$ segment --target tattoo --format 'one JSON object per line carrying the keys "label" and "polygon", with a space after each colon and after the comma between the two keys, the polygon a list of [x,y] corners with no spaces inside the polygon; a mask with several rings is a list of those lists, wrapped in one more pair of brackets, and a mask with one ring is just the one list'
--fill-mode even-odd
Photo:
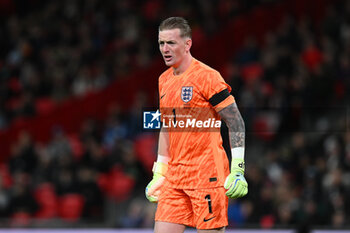
{"label": "tattoo", "polygon": [[237,103],[233,103],[218,112],[221,117],[225,122],[229,130],[229,136],[230,140],[231,148],[240,147],[244,147],[245,145],[245,125],[242,117],[236,104]]}

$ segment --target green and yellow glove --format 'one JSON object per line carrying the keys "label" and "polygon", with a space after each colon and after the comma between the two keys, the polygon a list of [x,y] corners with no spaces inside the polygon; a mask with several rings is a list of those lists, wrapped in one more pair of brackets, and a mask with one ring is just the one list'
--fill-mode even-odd
{"label": "green and yellow glove", "polygon": [[150,183],[146,186],[145,193],[147,199],[151,202],[157,202],[160,192],[161,187],[163,184],[165,179],[165,175],[167,171],[168,167],[168,165],[164,163],[160,162],[155,162],[152,170],[153,172],[153,178]]}
{"label": "green and yellow glove", "polygon": [[245,164],[243,159],[235,158],[233,159],[232,160],[231,167],[231,171],[230,175],[226,178],[224,185],[224,188],[227,189],[226,195],[230,198],[234,199],[239,198],[245,196],[248,192],[248,185],[245,178],[244,177]]}

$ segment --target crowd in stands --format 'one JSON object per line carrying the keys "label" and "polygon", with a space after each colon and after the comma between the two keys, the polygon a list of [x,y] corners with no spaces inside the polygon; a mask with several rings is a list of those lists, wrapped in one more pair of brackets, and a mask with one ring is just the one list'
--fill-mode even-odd
{"label": "crowd in stands", "polygon": [[347,197],[350,195],[350,139],[348,110],[350,101],[349,91],[350,85],[350,1],[336,7],[330,7],[320,25],[315,25],[307,16],[299,21],[287,16],[277,30],[266,34],[263,46],[258,46],[253,38],[248,38],[245,45],[234,57],[229,69],[232,77],[231,84],[238,103],[242,108],[243,116],[248,126],[247,155],[247,177],[250,190],[248,196],[241,201],[232,201],[229,212],[232,225],[241,226],[250,223],[256,223],[268,227],[276,225],[287,227],[294,224],[329,225],[336,227],[346,226],[350,219],[350,203]]}
{"label": "crowd in stands", "polygon": [[158,52],[157,45],[157,28],[160,21],[169,15],[182,15],[187,16],[193,25],[195,37],[206,36],[221,29],[230,18],[236,14],[246,11],[261,2],[257,0],[248,2],[239,0],[228,3],[224,1],[161,1],[157,0],[147,1],[134,0],[130,1],[123,0],[119,1],[108,0],[103,2],[95,0],[83,1],[45,1],[41,0],[29,1],[10,1],[1,1],[0,41],[2,45],[0,53],[1,80],[0,113],[0,129],[7,128],[15,118],[35,116],[38,105],[44,101],[60,102],[74,96],[81,96],[93,91],[102,89],[114,80],[125,76],[138,69],[146,67]]}
{"label": "crowd in stands", "polygon": [[[246,148],[246,176],[249,186],[249,193],[245,198],[229,201],[229,217],[230,227],[287,227],[301,225],[345,227],[350,218],[350,172],[350,138],[348,109],[350,101],[350,1],[339,1],[338,5],[328,8],[324,19],[318,26],[308,17],[297,19],[287,15],[276,30],[267,32],[262,45],[252,37],[246,38],[244,44],[220,70],[230,85],[246,124],[247,131]],[[35,116],[35,101],[44,98],[60,101],[106,87],[113,80],[127,76],[132,70],[146,67],[158,52],[155,31],[161,19],[170,12],[190,17],[194,25],[194,32],[206,36],[216,30],[220,30],[234,15],[243,13],[256,5],[273,1],[217,1],[200,1],[140,1],[37,1],[22,5],[23,1],[13,1],[13,13],[9,15],[2,14],[7,20],[0,22],[0,40],[4,48],[0,54],[0,128],[6,129],[16,117]],[[31,218],[44,220],[61,218],[68,222],[85,221],[117,227],[152,227],[155,205],[144,199],[144,189],[152,174],[141,158],[145,152],[149,160],[154,160],[157,143],[157,135],[144,133],[134,127],[140,123],[141,113],[125,112],[115,106],[104,121],[86,118],[79,132],[68,134],[58,125],[53,127],[50,141],[44,144],[35,142],[27,132],[22,132],[17,142],[13,144],[8,162],[0,165],[0,220],[0,224],[9,223],[31,226]]]}

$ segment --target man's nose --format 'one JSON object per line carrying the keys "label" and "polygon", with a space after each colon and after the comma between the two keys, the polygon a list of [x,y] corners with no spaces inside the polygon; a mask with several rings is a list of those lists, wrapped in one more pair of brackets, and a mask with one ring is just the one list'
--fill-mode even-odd
{"label": "man's nose", "polygon": [[169,46],[165,43],[163,46],[163,52],[165,52],[169,51]]}

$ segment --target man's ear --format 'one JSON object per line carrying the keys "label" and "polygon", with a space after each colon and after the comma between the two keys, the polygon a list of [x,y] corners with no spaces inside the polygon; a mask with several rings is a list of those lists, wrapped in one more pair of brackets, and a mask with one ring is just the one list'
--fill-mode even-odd
{"label": "man's ear", "polygon": [[192,38],[191,40],[190,38],[186,40],[185,44],[185,48],[186,52],[189,52],[192,45]]}

